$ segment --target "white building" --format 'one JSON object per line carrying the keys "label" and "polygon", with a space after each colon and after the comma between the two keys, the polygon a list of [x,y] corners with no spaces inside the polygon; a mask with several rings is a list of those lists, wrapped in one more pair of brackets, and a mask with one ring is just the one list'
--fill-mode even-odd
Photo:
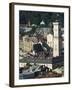
{"label": "white building", "polygon": [[49,46],[49,47],[53,48],[53,36],[50,32],[50,34],[47,34],[47,43]]}
{"label": "white building", "polygon": [[53,25],[54,38],[53,43],[54,44],[53,47],[53,55],[54,57],[59,56],[59,46],[60,48],[59,44],[60,46],[59,41],[59,23],[58,22],[54,22]]}

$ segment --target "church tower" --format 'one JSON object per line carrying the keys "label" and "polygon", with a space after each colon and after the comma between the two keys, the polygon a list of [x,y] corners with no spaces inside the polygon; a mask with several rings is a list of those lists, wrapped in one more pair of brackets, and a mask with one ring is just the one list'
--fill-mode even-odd
{"label": "church tower", "polygon": [[59,22],[54,22],[53,25],[54,39],[53,42],[53,57],[59,56],[59,50],[60,52],[59,48],[59,44],[60,46],[59,41]]}

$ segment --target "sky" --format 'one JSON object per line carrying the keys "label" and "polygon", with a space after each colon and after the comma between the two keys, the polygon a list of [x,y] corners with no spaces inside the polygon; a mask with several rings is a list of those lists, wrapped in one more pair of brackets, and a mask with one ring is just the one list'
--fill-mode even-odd
{"label": "sky", "polygon": [[57,12],[59,13],[51,12],[45,12],[31,11],[19,11],[19,24],[28,24],[29,21],[31,25],[33,24],[40,25],[40,22],[43,20],[44,21],[46,26],[48,26],[50,22],[53,22],[57,20],[60,22],[62,27],[64,26],[64,13],[61,13]]}

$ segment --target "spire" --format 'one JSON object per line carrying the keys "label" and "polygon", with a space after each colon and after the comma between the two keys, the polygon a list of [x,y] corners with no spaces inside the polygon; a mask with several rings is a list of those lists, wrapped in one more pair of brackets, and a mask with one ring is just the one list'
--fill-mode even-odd
{"label": "spire", "polygon": [[40,23],[40,25],[45,25],[45,22],[42,20]]}

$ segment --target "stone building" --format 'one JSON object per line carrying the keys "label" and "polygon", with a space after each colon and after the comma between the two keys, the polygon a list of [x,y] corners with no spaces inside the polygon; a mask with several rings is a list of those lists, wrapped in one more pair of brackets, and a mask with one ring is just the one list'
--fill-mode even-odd
{"label": "stone building", "polygon": [[24,36],[23,39],[23,51],[26,52],[31,52],[32,48],[32,41],[28,36]]}
{"label": "stone building", "polygon": [[47,33],[47,43],[49,46],[49,47],[53,48],[53,36],[50,32],[48,35]]}
{"label": "stone building", "polygon": [[59,23],[58,22],[54,22],[53,25],[54,38],[52,39],[54,39],[53,42],[53,57],[59,56],[60,52],[60,49],[59,51],[60,47],[59,44],[60,46],[59,38],[59,32],[60,28],[59,27]]}

